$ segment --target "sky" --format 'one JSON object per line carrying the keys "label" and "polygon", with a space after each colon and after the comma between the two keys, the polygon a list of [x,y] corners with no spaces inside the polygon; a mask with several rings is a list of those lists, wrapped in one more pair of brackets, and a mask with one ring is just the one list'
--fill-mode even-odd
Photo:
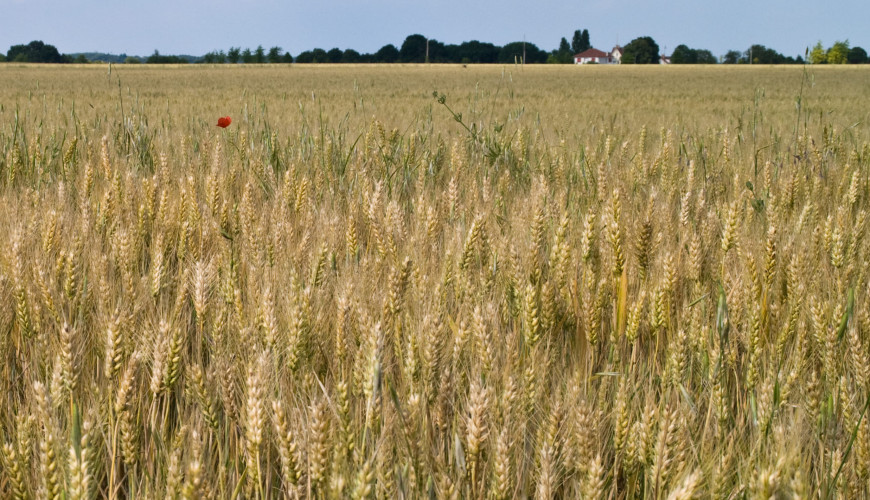
{"label": "sky", "polygon": [[838,40],[849,40],[851,45],[870,49],[870,0],[836,0],[824,3],[808,0],[659,0],[541,0],[310,0],[306,1],[258,0],[0,0],[0,53],[12,45],[37,40],[56,46],[61,53],[98,52],[146,56],[153,53],[201,55],[213,50],[278,46],[294,55],[315,48],[352,48],[365,54],[391,43],[399,47],[406,36],[417,33],[449,44],[475,39],[500,45],[525,40],[545,50],[556,49],[562,36],[570,40],[575,29],[589,29],[592,46],[606,50],[641,36],[652,36],[666,55],[679,44],[712,51],[717,57],[732,49],[743,51],[753,44],[762,44],[789,56],[801,55],[820,40],[826,48]]}

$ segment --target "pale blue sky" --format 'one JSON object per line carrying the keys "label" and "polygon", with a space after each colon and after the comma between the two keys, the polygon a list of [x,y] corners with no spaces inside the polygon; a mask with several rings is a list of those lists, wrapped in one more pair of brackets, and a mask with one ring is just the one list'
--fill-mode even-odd
{"label": "pale blue sky", "polygon": [[744,50],[757,42],[794,57],[819,40],[826,46],[845,39],[870,51],[870,0],[851,0],[822,2],[807,0],[739,0],[706,2],[698,0],[665,0],[653,2],[639,0],[537,1],[497,0],[329,0],[317,1],[243,0],[152,0],[148,1],[100,0],[0,0],[0,51],[5,52],[9,46],[39,39],[54,45],[63,53],[95,51],[149,56],[156,49],[165,54],[200,54],[217,49],[279,46],[294,55],[312,48],[353,48],[361,52],[373,52],[389,42],[399,47],[406,36],[415,32],[451,44],[473,39],[501,44],[525,39],[548,51],[557,47],[561,36],[569,39],[576,28],[589,29],[593,46],[608,50],[618,41],[623,44],[638,36],[651,35],[668,55],[678,43],[710,50],[718,57],[730,49]]}

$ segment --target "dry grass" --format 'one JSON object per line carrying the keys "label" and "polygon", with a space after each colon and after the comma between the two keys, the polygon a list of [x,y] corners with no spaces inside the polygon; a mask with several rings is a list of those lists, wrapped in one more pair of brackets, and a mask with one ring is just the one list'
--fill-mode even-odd
{"label": "dry grass", "polygon": [[[858,68],[716,68],[316,67],[47,68],[0,66],[0,286],[0,390],[0,496],[19,498],[170,497],[535,498],[856,497],[870,495],[870,428],[866,414],[870,379],[870,282],[866,233],[870,193],[870,141],[867,72]],[[213,126],[226,113],[235,120],[225,132]],[[462,124],[431,95],[439,90]]]}

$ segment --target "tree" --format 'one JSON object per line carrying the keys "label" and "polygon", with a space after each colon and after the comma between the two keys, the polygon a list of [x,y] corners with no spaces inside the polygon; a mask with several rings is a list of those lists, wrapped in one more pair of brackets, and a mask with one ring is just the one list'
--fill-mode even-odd
{"label": "tree", "polygon": [[145,62],[148,64],[154,64],[161,63],[163,56],[160,55],[158,50],[156,48],[154,52],[151,56],[147,57]]}
{"label": "tree", "polygon": [[343,52],[337,48],[331,48],[327,53],[327,61],[330,63],[341,63],[342,61]]}
{"label": "tree", "polygon": [[578,54],[584,50],[586,50],[581,47],[583,46],[582,31],[580,30],[575,30],[572,38],[571,47],[572,55]]}
{"label": "tree", "polygon": [[832,47],[828,49],[826,56],[828,64],[848,64],[849,44],[848,40],[844,41],[836,41]]}
{"label": "tree", "polygon": [[[437,42],[438,48],[437,48],[439,59],[434,62],[455,63],[461,62],[460,46],[455,44],[444,44],[440,42]],[[430,43],[430,61],[433,61],[431,54],[431,40]]]}
{"label": "tree", "polygon": [[249,48],[247,48],[242,51],[241,56],[243,63],[249,64],[254,62],[254,56],[252,52]]}
{"label": "tree", "polygon": [[303,64],[312,63],[324,63],[328,62],[328,58],[327,53],[324,49],[316,48],[310,51],[305,51],[301,53],[296,57],[295,62]]}
{"label": "tree", "polygon": [[424,53],[424,61],[432,63],[440,63],[451,62],[452,55],[445,44],[435,39],[428,39],[428,61]]}
{"label": "tree", "polygon": [[286,52],[282,57],[282,62],[287,64],[295,62],[294,61],[294,59],[292,55],[288,52]]}
{"label": "tree", "polygon": [[78,54],[75,59],[74,62],[77,64],[85,64],[89,63],[89,61],[85,55],[83,54]]}
{"label": "tree", "polygon": [[736,50],[729,50],[722,58],[722,64],[738,64],[742,56],[740,52]]}
{"label": "tree", "polygon": [[717,60],[710,50],[702,49],[696,49],[697,59],[697,64],[717,64]]}
{"label": "tree", "polygon": [[590,49],[592,47],[590,39],[590,35],[587,29],[584,29],[581,34],[580,52]]}
{"label": "tree", "polygon": [[239,47],[230,47],[227,53],[227,60],[232,64],[237,64],[240,59],[241,51]]}
{"label": "tree", "polygon": [[32,41],[26,45],[12,45],[6,55],[7,61],[39,63],[63,63],[67,61],[53,45],[46,44],[41,41]]}
{"label": "tree", "polygon": [[513,64],[514,62],[535,63],[545,63],[548,58],[548,53],[539,49],[534,43],[518,41],[509,43],[501,48],[497,61],[502,64]]}
{"label": "tree", "polygon": [[345,63],[357,63],[361,61],[361,56],[359,52],[353,49],[347,49],[342,53],[341,61]]}
{"label": "tree", "polygon": [[426,62],[426,53],[427,39],[423,35],[417,34],[412,34],[407,37],[399,50],[399,61],[405,63],[421,63]]}
{"label": "tree", "polygon": [[573,54],[570,46],[566,38],[563,37],[560,42],[559,48],[553,54],[555,62],[563,64],[571,63],[573,58]]}
{"label": "tree", "polygon": [[161,55],[158,50],[155,49],[154,53],[145,60],[146,64],[184,64],[188,63],[188,60],[184,58],[179,56],[169,55]]}
{"label": "tree", "polygon": [[754,44],[745,53],[745,59],[753,64],[779,64],[794,63],[794,59],[787,58],[782,54],[775,50],[759,44]]}
{"label": "tree", "polygon": [[146,63],[151,64],[186,64],[190,61],[182,57],[173,55],[163,55],[159,54],[159,51],[155,49],[154,53],[145,60]]}
{"label": "tree", "polygon": [[314,55],[312,51],[304,51],[298,55],[295,60],[298,63],[302,64],[306,64],[315,62],[314,59]]}
{"label": "tree", "polygon": [[313,63],[324,63],[328,62],[328,53],[323,49],[319,48],[315,48],[312,52],[313,58]]}
{"label": "tree", "polygon": [[500,49],[491,43],[481,42],[476,40],[472,40],[459,45],[456,56],[460,62],[465,64],[470,63],[495,63],[498,59]]}
{"label": "tree", "polygon": [[696,50],[690,48],[683,44],[679,44],[674,50],[671,56],[671,64],[696,64],[698,61],[698,55]]}
{"label": "tree", "polygon": [[127,64],[140,64],[141,60],[137,57],[133,56],[129,56],[125,58],[124,63]]}
{"label": "tree", "polygon": [[827,56],[826,52],[820,40],[817,43],[810,52],[809,57],[811,64],[825,64],[827,61]]}
{"label": "tree", "polygon": [[659,47],[653,39],[648,36],[643,36],[635,39],[625,46],[621,61],[622,64],[658,64],[660,58]]}
{"label": "tree", "polygon": [[273,64],[281,62],[281,47],[275,46],[269,49],[267,56],[268,61]]}
{"label": "tree", "polygon": [[868,61],[868,55],[866,51],[861,46],[857,46],[850,49],[847,57],[849,64],[866,64]]}
{"label": "tree", "polygon": [[374,55],[374,62],[383,63],[393,63],[399,60],[400,54],[398,49],[392,44],[387,44],[379,49]]}
{"label": "tree", "polygon": [[262,45],[257,45],[259,46],[255,49],[254,56],[254,62],[260,64],[266,63],[266,58],[265,51]]}

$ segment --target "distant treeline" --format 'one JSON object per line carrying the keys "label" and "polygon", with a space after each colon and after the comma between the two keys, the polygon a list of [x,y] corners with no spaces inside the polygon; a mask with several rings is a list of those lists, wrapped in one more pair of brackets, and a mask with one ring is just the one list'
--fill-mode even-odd
{"label": "distant treeline", "polygon": [[416,34],[407,37],[399,48],[392,44],[387,44],[374,53],[361,53],[353,49],[344,49],[334,48],[327,50],[320,48],[303,51],[295,57],[282,51],[281,47],[273,47],[267,51],[261,45],[254,50],[232,47],[225,52],[221,50],[207,53],[201,60],[205,63],[285,63],[289,62],[304,63],[463,63],[511,63],[523,60],[528,63],[545,63],[551,54],[528,42],[516,42],[501,46],[475,40],[456,44],[446,44],[434,39],[427,39],[422,35]]}
{"label": "distant treeline", "polygon": [[0,58],[0,61],[21,62],[56,63],[64,63],[89,62],[85,57],[78,58],[65,54],[60,54],[58,50],[55,46],[43,43],[42,41],[32,41],[26,45],[12,45],[4,57]]}
{"label": "distant treeline", "polygon": [[[567,38],[561,38],[558,48],[546,51],[529,42],[517,41],[502,46],[475,40],[450,45],[418,34],[409,35],[399,47],[389,43],[373,53],[361,53],[353,49],[333,48],[329,50],[318,48],[301,52],[295,57],[277,46],[266,49],[261,45],[254,49],[237,47],[209,52],[202,56],[180,55],[162,55],[156,49],[152,55],[145,57],[96,53],[62,54],[53,46],[37,41],[11,47],[5,56],[0,53],[0,62],[83,63],[96,61],[118,63],[174,64],[197,63],[220,64],[315,63],[424,63],[495,64],[532,63],[571,64],[575,55],[592,47],[588,30],[575,30],[570,43]],[[827,49],[819,42],[803,56],[790,57],[762,45],[753,45],[744,51],[732,50],[717,58],[710,50],[691,48],[684,44],[677,45],[670,57],[671,64],[801,64],[807,62],[815,64],[865,64],[870,62],[866,51],[860,47],[851,47],[848,40],[836,42]],[[659,63],[658,46],[651,37],[638,37],[624,47],[632,52],[631,62]],[[641,58],[635,57],[635,48],[641,52],[651,50],[656,53]],[[609,52],[610,46],[598,47]]]}

